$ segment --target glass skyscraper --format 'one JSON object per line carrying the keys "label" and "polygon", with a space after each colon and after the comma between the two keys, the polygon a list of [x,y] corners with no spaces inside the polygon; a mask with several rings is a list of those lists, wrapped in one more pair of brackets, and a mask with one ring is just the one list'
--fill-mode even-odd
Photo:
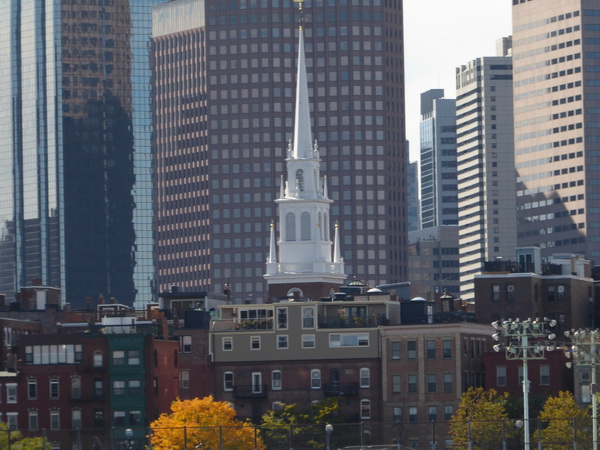
{"label": "glass skyscraper", "polygon": [[3,13],[0,18],[0,84],[0,160],[0,290],[10,297],[18,289],[33,282],[60,287],[65,301],[81,307],[86,297],[115,297],[119,302],[141,306],[152,299],[154,271],[153,262],[151,165],[152,159],[151,84],[150,57],[151,7],[160,0],[69,1],[1,0]]}

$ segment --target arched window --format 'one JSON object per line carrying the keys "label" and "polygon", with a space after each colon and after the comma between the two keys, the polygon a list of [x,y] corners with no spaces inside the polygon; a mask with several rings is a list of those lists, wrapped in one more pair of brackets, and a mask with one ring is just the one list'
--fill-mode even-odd
{"label": "arched window", "polygon": [[311,224],[311,218],[309,213],[304,211],[301,215],[301,240],[303,241],[307,241],[311,239],[311,232],[310,228]]}
{"label": "arched window", "polygon": [[301,192],[302,191],[304,191],[304,178],[303,171],[302,169],[298,169],[296,172],[296,182],[297,190]]}
{"label": "arched window", "polygon": [[323,221],[322,226],[324,230],[324,240],[329,241],[330,239],[329,222],[327,213],[325,213],[323,219]]}
{"label": "arched window", "polygon": [[321,212],[319,212],[318,215],[319,233],[319,238],[320,240],[324,240],[324,229],[323,216]]}
{"label": "arched window", "polygon": [[288,241],[295,241],[296,239],[295,216],[292,212],[286,214],[286,230],[285,235],[286,233],[285,240]]}

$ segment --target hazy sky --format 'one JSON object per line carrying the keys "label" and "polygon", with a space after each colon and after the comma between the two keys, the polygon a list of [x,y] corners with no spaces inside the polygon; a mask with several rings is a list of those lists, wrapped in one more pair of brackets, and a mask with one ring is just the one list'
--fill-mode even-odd
{"label": "hazy sky", "polygon": [[406,133],[410,142],[411,160],[417,160],[419,149],[420,93],[435,88],[444,88],[446,98],[455,98],[455,68],[475,58],[485,56],[495,56],[495,47],[497,38],[511,35],[511,14],[512,2],[508,0],[403,0],[404,16],[406,104]]}

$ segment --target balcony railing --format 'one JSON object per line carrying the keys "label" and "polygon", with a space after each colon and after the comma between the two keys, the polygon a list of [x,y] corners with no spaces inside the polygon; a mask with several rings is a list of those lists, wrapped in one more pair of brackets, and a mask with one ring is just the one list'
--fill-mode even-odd
{"label": "balcony railing", "polygon": [[233,390],[234,396],[239,399],[246,398],[266,398],[268,385],[234,385]]}
{"label": "balcony railing", "polygon": [[358,383],[354,382],[346,383],[333,382],[328,384],[323,384],[323,390],[325,395],[329,397],[338,396],[354,396],[358,395],[358,389],[359,391]]}

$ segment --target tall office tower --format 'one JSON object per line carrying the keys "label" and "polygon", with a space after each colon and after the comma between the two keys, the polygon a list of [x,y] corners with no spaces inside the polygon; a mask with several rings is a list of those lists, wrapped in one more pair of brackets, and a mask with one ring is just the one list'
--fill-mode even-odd
{"label": "tall office tower", "polygon": [[0,52],[4,64],[1,71],[0,168],[0,290],[10,295],[34,281],[62,288],[64,300],[82,307],[87,296],[113,296],[123,303],[141,305],[152,300],[154,268],[152,255],[151,112],[149,49],[151,25],[151,6],[159,0],[142,1],[116,0],[110,2],[13,0],[3,2],[3,13],[0,22]]}
{"label": "tall office tower", "polygon": [[591,260],[600,261],[600,136],[600,39],[600,5],[597,0],[535,0],[527,2],[513,1],[514,114],[515,124],[515,157],[517,170],[518,246],[540,246],[543,258],[558,252],[579,253]]}
{"label": "tall office tower", "polygon": [[456,225],[458,221],[457,196],[456,161],[456,101],[452,99],[444,99],[444,89],[432,89],[421,94],[420,152],[421,158],[421,228],[426,228],[444,225]]}
{"label": "tall office tower", "polygon": [[457,135],[458,163],[460,276],[462,299],[474,299],[474,276],[482,272],[484,262],[500,258],[515,259],[516,236],[515,176],[513,144],[512,75],[512,60],[510,56],[510,38],[502,38],[497,47],[501,52],[499,56],[478,58],[456,69],[457,103]]}
{"label": "tall office tower", "polygon": [[[280,191],[280,175],[284,174],[288,140],[292,140],[298,11],[290,0],[275,0],[267,2],[179,0],[156,7],[153,17],[156,133],[157,265],[158,288],[162,290],[174,285],[193,290],[222,291],[228,279],[232,298],[266,301],[266,281],[262,278],[269,247],[269,222],[278,222],[274,200]],[[406,234],[404,102],[401,3],[377,0],[341,1],[306,0],[303,5],[308,87],[312,105],[312,125],[332,201],[331,223],[339,223],[346,272],[373,285],[406,280]]]}
{"label": "tall office tower", "polygon": [[[408,231],[415,231],[421,229],[420,205],[419,190],[419,165],[418,161],[414,161],[407,164],[407,204],[408,226]],[[407,162],[408,160],[408,150],[407,152]]]}

